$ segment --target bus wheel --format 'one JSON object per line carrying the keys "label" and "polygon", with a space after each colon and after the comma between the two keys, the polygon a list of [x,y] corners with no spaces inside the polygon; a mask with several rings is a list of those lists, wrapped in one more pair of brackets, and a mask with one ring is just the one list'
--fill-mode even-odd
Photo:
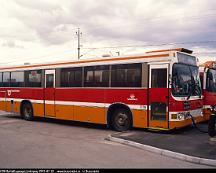
{"label": "bus wheel", "polygon": [[113,130],[120,131],[126,131],[130,129],[131,127],[132,121],[130,113],[127,110],[123,109],[117,109],[114,113],[112,117],[112,122],[111,120],[112,126],[115,129]]}
{"label": "bus wheel", "polygon": [[33,119],[33,109],[31,103],[25,103],[22,108],[22,116],[24,119],[29,121]]}

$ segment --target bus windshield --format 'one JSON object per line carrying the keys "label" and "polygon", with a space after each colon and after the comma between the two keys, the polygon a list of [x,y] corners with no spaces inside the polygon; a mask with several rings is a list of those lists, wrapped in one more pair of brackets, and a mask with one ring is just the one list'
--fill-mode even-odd
{"label": "bus windshield", "polygon": [[184,97],[186,96],[190,97],[191,96],[201,96],[201,85],[199,75],[198,67],[184,64],[178,64],[178,63],[173,65],[172,78],[172,92],[173,96],[179,97],[184,96]]}
{"label": "bus windshield", "polygon": [[206,90],[210,92],[216,92],[216,70],[212,69],[209,69],[207,72],[207,77]]}

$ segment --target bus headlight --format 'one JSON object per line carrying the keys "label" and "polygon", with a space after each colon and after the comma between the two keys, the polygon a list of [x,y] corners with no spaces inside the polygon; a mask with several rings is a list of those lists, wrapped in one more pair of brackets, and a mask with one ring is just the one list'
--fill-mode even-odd
{"label": "bus headlight", "polygon": [[177,116],[178,121],[179,120],[183,120],[184,118],[184,114],[182,113],[178,113]]}

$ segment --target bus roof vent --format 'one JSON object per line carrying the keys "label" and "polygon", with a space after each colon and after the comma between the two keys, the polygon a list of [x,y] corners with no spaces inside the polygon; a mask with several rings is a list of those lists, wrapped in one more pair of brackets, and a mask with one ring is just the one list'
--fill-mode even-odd
{"label": "bus roof vent", "polygon": [[111,57],[111,55],[109,54],[106,54],[102,55],[102,57]]}

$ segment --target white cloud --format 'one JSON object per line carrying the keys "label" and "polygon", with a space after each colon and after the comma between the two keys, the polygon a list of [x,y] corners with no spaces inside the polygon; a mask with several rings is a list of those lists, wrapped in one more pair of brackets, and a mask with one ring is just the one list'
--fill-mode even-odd
{"label": "white cloud", "polygon": [[[95,47],[119,45],[148,45],[164,43],[176,42],[180,43],[185,42],[197,42],[205,40],[216,40],[216,36],[215,32],[216,22],[214,19],[216,15],[216,2],[213,0],[190,0],[186,1],[172,0],[102,0],[98,1],[94,0],[36,0],[6,0],[1,2],[0,17],[0,56],[1,61],[6,63],[16,58],[13,64],[23,63],[27,61],[34,62],[62,60],[72,58],[76,58],[76,43],[77,39],[75,33],[77,27],[80,27],[83,33],[82,38],[82,43],[83,47]],[[91,51],[83,49],[82,53],[89,52],[84,56],[89,57],[92,55],[99,56],[111,51],[113,54],[118,51],[122,53],[137,52],[144,52],[144,50],[153,48],[158,49],[172,47],[168,45],[162,46],[138,48],[133,48],[103,49],[95,51]],[[215,49],[215,43],[201,44],[183,44],[173,45],[193,49],[197,52],[209,52]],[[203,61],[208,55],[203,53],[199,54]]]}

